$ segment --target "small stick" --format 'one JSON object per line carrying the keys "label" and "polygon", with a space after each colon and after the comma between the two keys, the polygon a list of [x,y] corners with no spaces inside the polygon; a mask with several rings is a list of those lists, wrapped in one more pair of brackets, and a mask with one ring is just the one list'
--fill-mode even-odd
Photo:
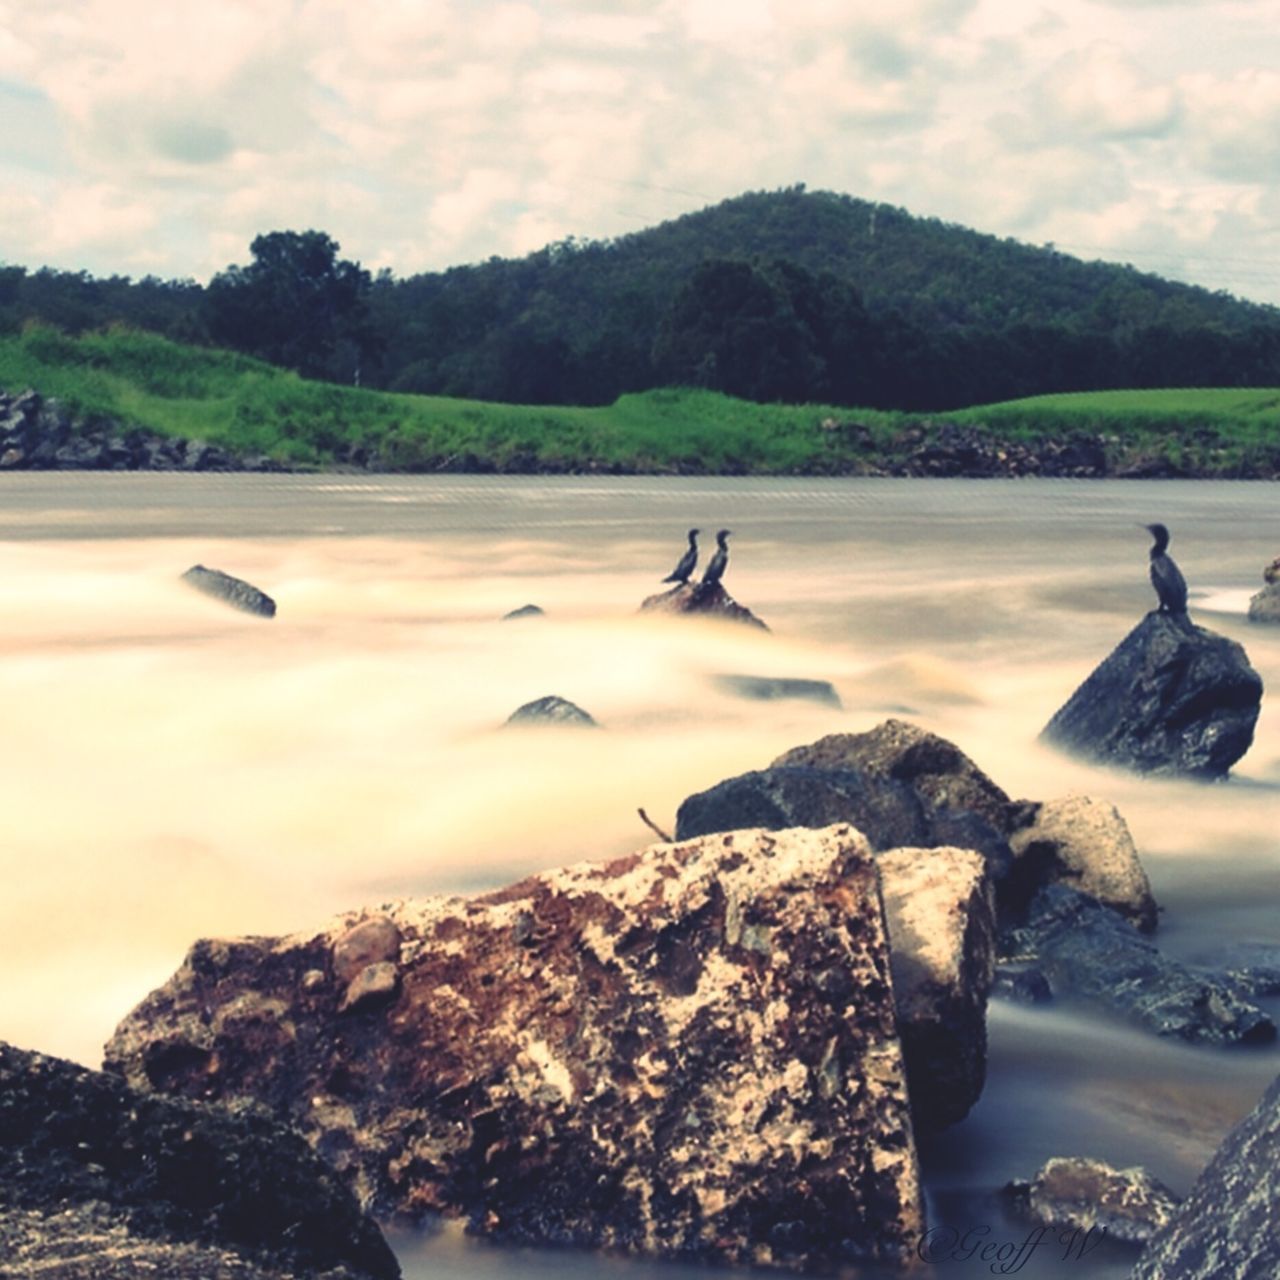
{"label": "small stick", "polygon": [[665,843],[672,843],[672,837],[656,825],[648,816],[643,808],[638,808],[637,812],[642,821]]}

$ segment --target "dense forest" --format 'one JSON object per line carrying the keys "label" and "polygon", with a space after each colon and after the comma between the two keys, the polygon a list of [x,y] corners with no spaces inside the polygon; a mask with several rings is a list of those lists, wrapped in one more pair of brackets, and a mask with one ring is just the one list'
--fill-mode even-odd
{"label": "dense forest", "polygon": [[230,347],[317,378],[396,390],[528,404],[608,404],[625,392],[675,385],[710,389],[753,400],[935,410],[1052,392],[1114,388],[1280,386],[1280,311],[1112,264],[1093,263],[845,196],[796,189],[748,194],[642,232],[607,241],[565,240],[528,255],[407,277],[370,276],[321,231],[269,233],[254,240],[249,264],[229,267],[204,288],[191,281],[96,279],[83,274],[0,266],[0,333],[37,319],[74,334],[119,323],[184,341]]}

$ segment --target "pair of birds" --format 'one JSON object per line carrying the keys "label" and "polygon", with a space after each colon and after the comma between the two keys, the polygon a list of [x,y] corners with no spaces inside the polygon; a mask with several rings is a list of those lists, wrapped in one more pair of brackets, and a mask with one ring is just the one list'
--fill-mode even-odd
{"label": "pair of birds", "polygon": [[[722,529],[716,534],[717,550],[705,569],[699,586],[699,590],[709,588],[719,583],[727,566],[728,554],[727,538],[732,534],[729,529]],[[695,528],[688,531],[689,546],[672,573],[661,581],[686,585],[694,570],[698,559],[697,536],[701,531]]]}

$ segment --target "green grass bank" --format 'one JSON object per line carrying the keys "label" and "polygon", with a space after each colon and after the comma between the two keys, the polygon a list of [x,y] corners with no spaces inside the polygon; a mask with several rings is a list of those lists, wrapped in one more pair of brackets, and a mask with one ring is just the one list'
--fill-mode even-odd
{"label": "green grass bank", "polygon": [[823,406],[758,405],[699,390],[669,389],[622,396],[612,405],[594,408],[521,406],[389,393],[315,382],[234,353],[184,346],[150,334],[118,330],[72,338],[49,328],[0,339],[0,388],[13,393],[31,386],[84,418],[106,418],[164,436],[201,440],[241,457],[264,457],[293,468],[325,468],[368,456],[383,470],[594,471],[759,474],[965,474],[1078,473],[1044,464],[1059,456],[1105,455],[1104,474],[1137,474],[1280,475],[1280,389],[1123,391],[1042,397],[927,416]]}

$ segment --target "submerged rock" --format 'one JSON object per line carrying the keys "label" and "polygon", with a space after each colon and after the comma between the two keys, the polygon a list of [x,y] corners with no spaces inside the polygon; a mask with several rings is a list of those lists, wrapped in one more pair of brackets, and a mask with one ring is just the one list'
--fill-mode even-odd
{"label": "submerged rock", "polygon": [[1011,834],[1010,843],[1019,864],[1027,864],[1026,878],[1040,884],[1061,882],[1078,889],[1121,914],[1143,932],[1154,931],[1158,917],[1149,882],[1126,823],[1112,804],[1088,797],[1076,796],[1025,806],[1023,826]]}
{"label": "submerged rock", "polygon": [[217,570],[197,564],[185,572],[182,577],[187,583],[206,594],[222,600],[236,608],[260,617],[271,618],[276,614],[276,602],[250,583]]}
{"label": "submerged rock", "polygon": [[505,724],[509,726],[540,725],[571,725],[598,727],[598,722],[584,710],[568,700],[555,695],[549,695],[524,704],[510,715]]}
{"label": "submerged rock", "polygon": [[588,1246],[687,1260],[830,1269],[862,1259],[904,1259],[923,1229],[920,1192],[876,865],[865,839],[846,826],[823,831],[740,832],[652,848],[626,857],[549,872],[475,899],[433,898],[388,905],[377,913],[398,931],[399,996],[390,1005],[338,1014],[347,985],[333,969],[338,947],[362,921],[352,915],[315,934],[197,945],[177,974],[125,1019],[106,1050],[109,1063],[137,1084],[210,1099],[252,1095],[293,1121],[378,1212],[407,1220],[459,1216],[476,1232],[511,1241]]}
{"label": "submerged rock", "polygon": [[1280,1233],[1277,1229],[1277,1206],[1280,1202],[1280,1163],[1275,1156],[1280,1147],[1280,1081],[1275,1080],[1252,1113],[1229,1133],[1175,1216],[1152,1237],[1132,1273],[1132,1280],[1260,1280],[1280,1275]]}
{"label": "submerged rock", "polygon": [[193,1280],[215,1275],[257,1280],[278,1276],[394,1280],[400,1269],[376,1225],[362,1214],[349,1192],[296,1134],[253,1110],[229,1111],[134,1091],[118,1077],[0,1044],[0,1273],[65,1280],[123,1280],[146,1273]]}
{"label": "submerged rock", "polygon": [[1033,957],[1057,995],[1068,993],[1113,1012],[1160,1034],[1199,1043],[1225,1044],[1270,1042],[1277,1030],[1268,1015],[1244,998],[1233,981],[1192,969],[1164,956],[1124,919],[1089,896],[1061,885],[1051,885],[1036,895],[1026,927],[1015,931],[1008,941],[1022,957]]}
{"label": "submerged rock", "polygon": [[818,680],[784,677],[767,677],[747,675],[725,674],[712,677],[713,683],[723,691],[740,697],[757,700],[794,699],[813,701],[840,708],[842,704],[838,694],[830,682]]}
{"label": "submerged rock", "polygon": [[1143,772],[1221,778],[1251,745],[1262,693],[1262,681],[1237,642],[1191,623],[1185,616],[1150,612],[1050,720],[1040,737],[1061,749],[1104,763]]}
{"label": "submerged rock", "polygon": [[515,620],[545,616],[545,612],[539,606],[532,604],[527,604],[511,611],[502,616],[501,620]]}
{"label": "submerged rock", "polygon": [[1018,1212],[1029,1220],[1051,1227],[1100,1232],[1107,1239],[1142,1245],[1159,1229],[1172,1220],[1180,1202],[1171,1190],[1140,1167],[1117,1169],[1101,1161],[1082,1157],[1058,1157],[1048,1160],[1030,1182],[1013,1182],[1005,1189]]}
{"label": "submerged rock", "polygon": [[995,944],[995,911],[992,885],[982,856],[968,849],[894,849],[878,857],[890,945],[893,982],[914,1121],[918,1133],[937,1130],[963,1119],[981,1095],[986,1075],[986,1008],[993,975]]}
{"label": "submerged rock", "polygon": [[1264,623],[1280,623],[1280,584],[1272,582],[1251,597],[1247,616],[1250,621]]}
{"label": "submerged rock", "polygon": [[699,583],[679,584],[667,591],[645,598],[639,611],[703,616],[744,623],[768,630],[767,625],[749,610],[734,600],[719,582],[706,587]]}

